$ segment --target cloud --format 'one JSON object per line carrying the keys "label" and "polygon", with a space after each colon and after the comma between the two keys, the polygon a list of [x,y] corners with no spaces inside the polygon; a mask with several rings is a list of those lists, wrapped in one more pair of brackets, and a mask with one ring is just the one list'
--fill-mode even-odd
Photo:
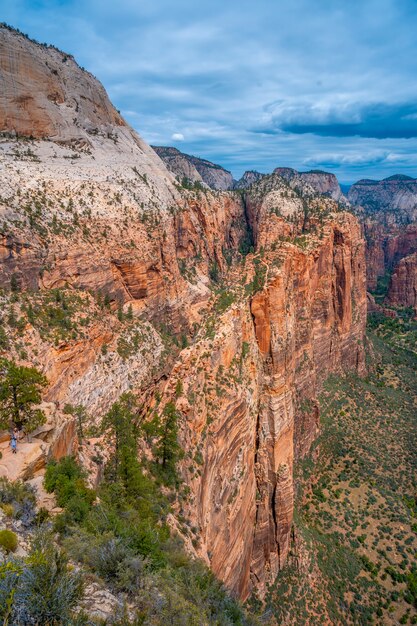
{"label": "cloud", "polygon": [[344,101],[334,102],[318,101],[314,102],[292,101],[281,100],[268,105],[267,110],[270,114],[269,124],[254,130],[259,133],[268,134],[279,132],[287,132],[297,134],[311,134],[330,137],[344,137],[355,136],[380,139],[391,138],[412,138],[417,137],[417,102],[391,104],[382,102],[366,103]]}
{"label": "cloud", "polygon": [[171,137],[172,140],[174,141],[178,141],[182,142],[185,139],[183,134],[181,133],[173,133]]}
{"label": "cloud", "polygon": [[349,165],[357,166],[361,166],[365,165],[369,166],[377,164],[390,163],[400,163],[404,161],[404,156],[390,152],[380,151],[373,151],[369,152],[365,151],[364,152],[354,153],[326,153],[317,155],[304,159],[303,165],[311,167],[311,166],[338,167]]}

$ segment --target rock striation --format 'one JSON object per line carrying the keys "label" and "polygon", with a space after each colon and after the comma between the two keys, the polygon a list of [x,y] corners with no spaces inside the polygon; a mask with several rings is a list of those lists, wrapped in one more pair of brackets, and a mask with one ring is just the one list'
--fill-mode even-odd
{"label": "rock striation", "polygon": [[72,142],[89,143],[89,136],[101,133],[111,133],[114,127],[125,127],[125,122],[110,102],[102,85],[89,73],[77,65],[72,56],[50,46],[36,46],[36,55],[31,54],[34,48],[33,42],[3,25],[0,30],[0,132],[6,132],[21,136],[30,136],[36,138],[47,138],[68,143]]}
{"label": "rock striation", "polygon": [[[180,414],[180,442],[186,454],[179,469],[190,496],[174,504],[174,514],[187,522],[186,545],[206,562],[234,593],[244,600],[255,589],[262,596],[288,557],[293,522],[294,464],[306,454],[319,429],[317,394],[327,373],[364,369],[363,349],[366,309],[364,241],[358,220],[322,189],[316,192],[317,179],[274,174],[257,179],[245,192],[211,191],[233,186],[230,174],[211,163],[188,157],[207,186],[180,187],[162,161],[113,110],[97,80],[79,68],[74,69],[74,93],[94,104],[98,117],[90,120],[98,131],[91,133],[81,119],[74,123],[58,102],[41,114],[50,89],[62,88],[60,75],[51,71],[59,61],[69,73],[75,62],[8,29],[0,27],[0,63],[8,67],[7,91],[2,92],[3,111],[19,110],[5,117],[0,145],[0,285],[4,290],[0,320],[10,335],[9,355],[22,360],[21,341],[25,341],[25,359],[43,370],[49,381],[45,399],[58,407],[81,404],[95,420],[128,388],[139,396],[146,413],[172,400]],[[58,289],[71,311],[71,334],[43,327],[42,307]],[[36,99],[16,108],[14,83],[23,85],[28,76],[35,82]],[[58,437],[44,435],[57,455],[77,444],[75,432]],[[169,153],[184,168],[181,155]],[[18,329],[7,321],[18,318]]]}
{"label": "rock striation", "polygon": [[417,310],[417,252],[402,258],[391,274],[386,300],[389,305],[396,307],[410,307]]}

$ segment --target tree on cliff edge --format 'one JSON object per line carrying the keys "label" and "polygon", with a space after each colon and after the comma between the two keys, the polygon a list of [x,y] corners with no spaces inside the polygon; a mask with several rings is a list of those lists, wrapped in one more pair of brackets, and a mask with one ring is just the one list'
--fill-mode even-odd
{"label": "tree on cliff edge", "polygon": [[177,482],[176,462],[182,457],[182,451],[178,441],[178,413],[172,400],[165,407],[161,419],[158,423],[157,429],[158,441],[153,450],[154,455],[160,466],[161,472],[161,476],[166,484],[173,485]]}
{"label": "tree on cliff edge", "polygon": [[4,429],[9,427],[11,420],[19,429],[23,429],[28,433],[32,432],[46,421],[45,414],[39,408],[35,408],[41,401],[41,391],[47,384],[47,379],[36,368],[32,367],[20,366],[13,362],[6,359],[0,359],[0,429]]}

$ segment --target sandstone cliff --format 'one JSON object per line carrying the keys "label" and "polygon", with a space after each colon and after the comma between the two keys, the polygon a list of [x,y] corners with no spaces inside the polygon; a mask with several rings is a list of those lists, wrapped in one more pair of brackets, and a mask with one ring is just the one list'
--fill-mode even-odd
{"label": "sandstone cliff", "polygon": [[[2,93],[4,112],[16,109],[14,84],[23,86],[30,75],[36,83],[37,100],[20,103],[16,114],[5,117],[0,148],[0,286],[4,289],[0,322],[9,338],[1,350],[43,369],[49,380],[46,400],[55,403],[57,416],[64,403],[82,404],[95,422],[123,391],[133,390],[147,410],[173,399],[181,415],[180,439],[186,455],[180,469],[189,493],[189,499],[175,504],[177,518],[185,521],[188,531],[179,528],[189,548],[206,560],[217,575],[242,599],[256,589],[261,595],[285,562],[289,548],[292,522],[294,460],[306,453],[317,431],[319,410],[315,394],[330,371],[363,370],[363,340],[366,310],[364,244],[357,220],[330,197],[319,195],[308,181],[272,175],[253,184],[246,194],[198,189],[181,189],[155,153],[114,113],[101,86],[90,74],[74,69],[80,100],[100,101],[96,133],[64,116],[41,106],[51,89],[60,89],[60,74],[50,73],[46,61],[70,67],[58,51],[41,46],[0,27],[0,64],[8,63],[8,89]],[[55,323],[54,310],[66,309],[66,326]],[[79,132],[85,143],[62,144]],[[176,393],[178,379],[182,382],[182,394]]]}
{"label": "sandstone cliff", "polygon": [[71,55],[66,54],[50,46],[36,46],[36,55],[33,54],[33,42],[2,25],[0,32],[0,131],[37,138],[50,138],[57,141],[72,142],[89,142],[89,136],[99,133],[111,132],[112,127],[125,127],[125,122],[111,104],[101,84],[89,73],[78,66]]}

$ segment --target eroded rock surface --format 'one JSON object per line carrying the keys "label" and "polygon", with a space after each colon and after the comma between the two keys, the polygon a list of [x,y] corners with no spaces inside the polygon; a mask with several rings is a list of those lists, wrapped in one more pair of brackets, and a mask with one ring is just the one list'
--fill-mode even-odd
{"label": "eroded rock surface", "polygon": [[[364,243],[358,221],[334,200],[330,188],[317,194],[313,182],[295,177],[285,180],[278,173],[260,178],[245,194],[180,188],[157,155],[110,108],[99,84],[87,72],[74,90],[92,90],[91,102],[97,102],[97,134],[57,117],[62,105],[53,103],[42,116],[37,101],[15,117],[8,115],[5,128],[9,135],[0,142],[0,235],[0,284],[5,290],[1,323],[7,325],[11,314],[22,320],[19,333],[9,326],[16,343],[7,349],[13,357],[39,366],[50,380],[45,399],[55,403],[59,415],[64,404],[82,404],[96,422],[123,391],[130,390],[150,409],[156,406],[156,390],[163,402],[174,401],[180,414],[180,440],[186,455],[179,470],[190,491],[189,500],[175,505],[174,512],[189,524],[189,545],[238,596],[245,599],[252,589],[263,593],[287,558],[293,519],[293,464],[306,453],[317,432],[319,409],[315,396],[328,373],[350,369],[362,372],[366,301]],[[18,60],[6,66],[20,84],[45,65],[44,73],[37,83],[41,103],[60,78],[46,65],[60,62],[67,73],[74,63],[55,50],[40,46],[0,27],[5,57]],[[45,297],[56,290],[73,309],[69,333],[41,325]],[[67,434],[44,436],[57,455],[66,450]],[[6,112],[15,107],[13,90],[8,88],[2,103]],[[89,145],[61,145],[79,131]],[[35,135],[36,140],[17,141],[12,132]],[[202,162],[212,175],[219,176],[218,167]],[[227,185],[224,169],[215,185]],[[81,452],[88,467],[95,455]],[[110,132],[100,130],[101,122],[112,125]],[[25,359],[17,345],[24,338]],[[196,162],[192,162],[202,178],[210,185]],[[178,379],[182,384],[181,395],[176,392]],[[74,70],[74,81],[83,70]]]}

